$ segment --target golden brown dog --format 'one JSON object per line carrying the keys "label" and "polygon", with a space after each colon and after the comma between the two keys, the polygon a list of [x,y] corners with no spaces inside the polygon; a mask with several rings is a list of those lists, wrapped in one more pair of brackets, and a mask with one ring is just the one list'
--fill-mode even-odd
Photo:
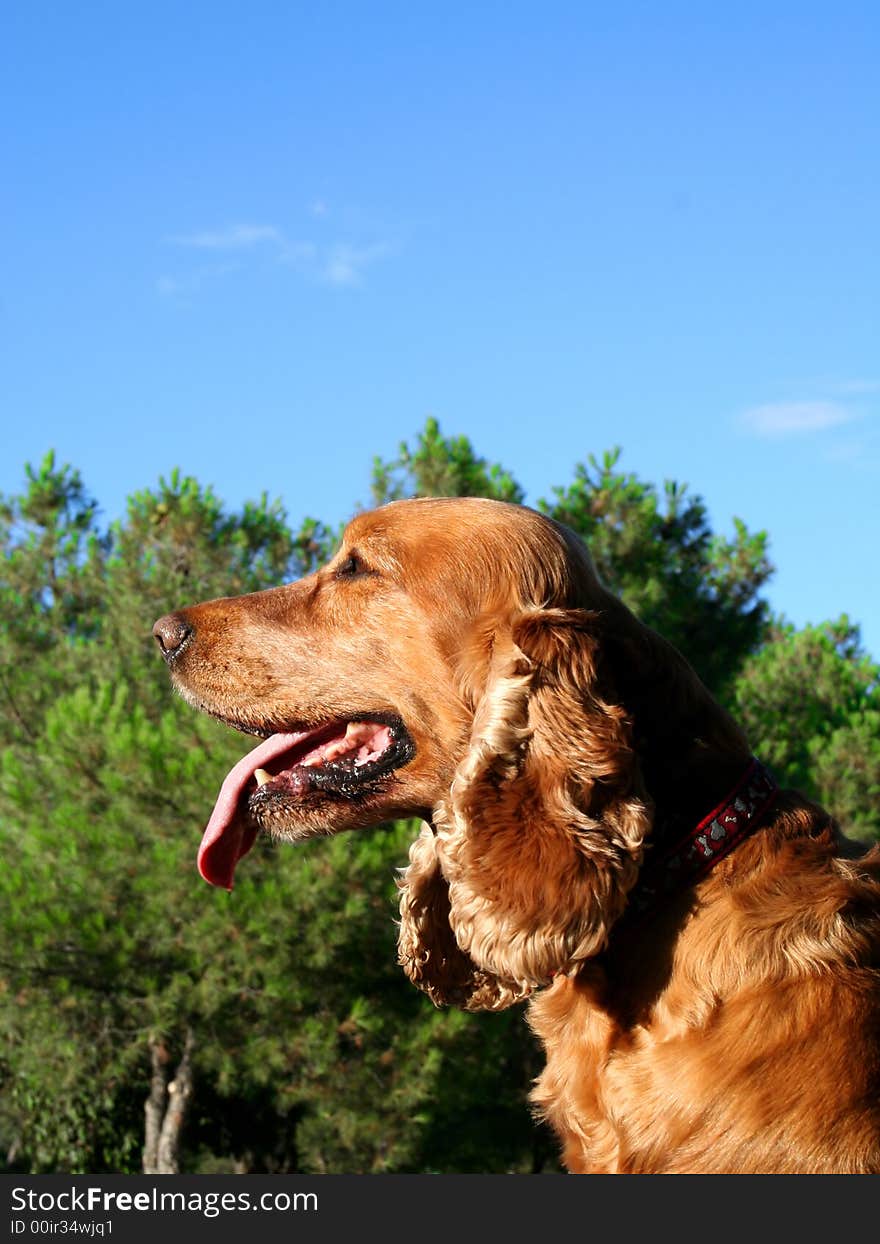
{"label": "golden brown dog", "polygon": [[482,499],[400,501],[353,519],[337,556],[316,574],[275,590],[196,605],[161,619],[154,628],[177,687],[193,705],[264,740],[234,768],[224,783],[198,854],[203,877],[225,887],[259,830],[290,842],[416,814],[425,821],[401,884],[400,961],[407,975],[437,1003],[496,1010],[529,996],[529,1020],[547,1054],[532,1100],[559,1135],[565,1165],[573,1172],[880,1172],[880,854],[846,840],[828,814],[793,791],[778,791],[740,731],[677,652],[601,586],[584,545],[570,531],[525,508]]}

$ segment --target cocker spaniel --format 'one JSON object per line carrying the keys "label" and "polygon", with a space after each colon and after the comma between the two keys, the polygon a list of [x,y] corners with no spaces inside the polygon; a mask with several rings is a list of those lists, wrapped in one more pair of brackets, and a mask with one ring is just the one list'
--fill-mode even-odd
{"label": "cocker spaniel", "polygon": [[779,790],[743,735],[681,655],[600,584],[585,546],[571,531],[526,508],[478,498],[398,501],[354,518],[332,562],[300,581],[272,590],[199,604],[161,618],[153,628],[177,688],[196,707],[262,740],[225,779],[199,849],[199,870],[210,883],[232,888],[234,870],[260,832],[291,842],[404,817],[424,820],[400,884],[399,961],[408,977],[437,1004],[496,1011],[528,997],[528,1020],[543,1046],[547,1062],[531,1094],[535,1110],[556,1129],[565,1166],[572,1172],[673,1173],[880,1172],[880,853],[847,840],[829,814],[793,790]]}

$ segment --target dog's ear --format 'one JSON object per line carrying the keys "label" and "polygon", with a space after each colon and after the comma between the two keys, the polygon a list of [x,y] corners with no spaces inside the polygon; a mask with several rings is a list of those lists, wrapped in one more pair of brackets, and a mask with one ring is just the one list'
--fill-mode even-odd
{"label": "dog's ear", "polygon": [[627,714],[616,702],[609,671],[603,667],[599,616],[585,610],[531,609],[518,614],[508,632],[496,634],[486,688],[475,714],[469,750],[456,771],[448,802],[436,819],[437,841],[420,847],[427,865],[429,848],[436,862],[426,869],[420,918],[450,925],[456,948],[442,951],[448,964],[460,964],[456,951],[481,971],[521,995],[563,973],[570,973],[601,950],[638,874],[643,845],[652,823],[652,808],[644,790]]}
{"label": "dog's ear", "polygon": [[454,1005],[466,1010],[501,1010],[522,999],[528,992],[479,968],[457,943],[450,923],[449,889],[437,858],[436,839],[430,826],[425,824],[410,851],[410,862],[400,878],[400,921],[398,943],[398,961],[411,981],[426,993],[437,1006]]}

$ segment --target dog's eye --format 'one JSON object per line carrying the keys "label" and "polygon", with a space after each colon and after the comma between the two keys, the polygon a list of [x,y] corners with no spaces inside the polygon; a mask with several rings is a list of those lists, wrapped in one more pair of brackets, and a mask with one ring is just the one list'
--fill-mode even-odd
{"label": "dog's eye", "polygon": [[340,579],[349,579],[361,577],[372,573],[364,564],[357,553],[353,552],[337,567],[335,574],[335,578]]}

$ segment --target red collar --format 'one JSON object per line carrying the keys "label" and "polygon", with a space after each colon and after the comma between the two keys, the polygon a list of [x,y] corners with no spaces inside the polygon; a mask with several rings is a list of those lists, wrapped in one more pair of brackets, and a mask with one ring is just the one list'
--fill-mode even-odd
{"label": "red collar", "polygon": [[778,786],[772,775],[757,758],[752,757],[748,767],[724,800],[701,820],[697,826],[668,845],[660,845],[657,854],[649,854],[636,885],[630,894],[626,914],[641,919],[672,893],[693,884],[707,873],[713,865],[758,828],[762,816],[774,802],[778,793]]}

